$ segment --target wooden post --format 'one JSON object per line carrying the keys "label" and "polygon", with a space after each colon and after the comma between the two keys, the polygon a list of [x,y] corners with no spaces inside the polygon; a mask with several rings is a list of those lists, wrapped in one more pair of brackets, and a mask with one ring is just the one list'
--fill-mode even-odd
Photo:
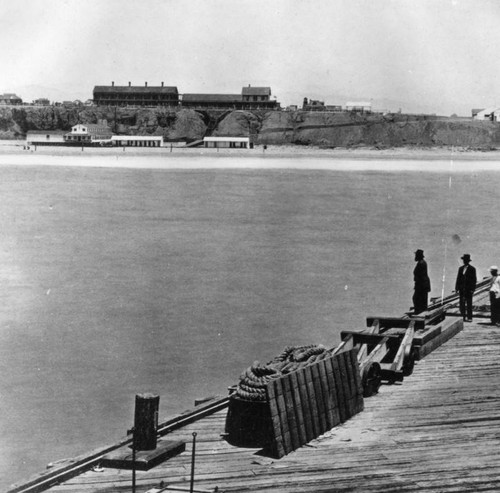
{"label": "wooden post", "polygon": [[136,395],[135,414],[135,433],[134,431],[136,451],[156,449],[157,439],[158,416],[159,402],[159,397],[160,396],[148,393]]}

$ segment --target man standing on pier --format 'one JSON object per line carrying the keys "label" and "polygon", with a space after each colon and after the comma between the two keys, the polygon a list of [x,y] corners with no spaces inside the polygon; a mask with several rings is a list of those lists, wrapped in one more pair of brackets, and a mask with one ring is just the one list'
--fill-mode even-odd
{"label": "man standing on pier", "polygon": [[419,249],[415,253],[415,260],[417,263],[413,271],[414,279],[414,293],[413,297],[414,313],[417,314],[427,310],[428,304],[428,294],[431,290],[430,281],[427,270],[427,264],[424,258],[424,254],[423,250]]}
{"label": "man standing on pier", "polygon": [[460,312],[464,321],[471,322],[473,310],[472,305],[472,300],[477,281],[476,270],[470,263],[471,259],[470,254],[464,254],[461,258],[464,265],[459,268],[456,281],[455,291],[459,293],[459,298]]}

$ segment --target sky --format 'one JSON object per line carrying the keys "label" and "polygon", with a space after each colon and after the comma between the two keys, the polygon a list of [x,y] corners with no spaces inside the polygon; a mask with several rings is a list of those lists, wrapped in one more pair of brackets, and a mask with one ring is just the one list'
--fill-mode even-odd
{"label": "sky", "polygon": [[496,0],[81,0],[0,0],[0,92],[14,92],[28,102],[41,97],[59,101],[91,98],[94,85],[129,85],[159,85],[176,86],[180,93],[240,93],[243,85],[270,86],[273,94],[282,105],[301,104],[304,97],[321,100],[328,104],[344,105],[348,101],[372,101],[374,109],[412,113],[470,116],[472,109],[500,104],[500,2]]}

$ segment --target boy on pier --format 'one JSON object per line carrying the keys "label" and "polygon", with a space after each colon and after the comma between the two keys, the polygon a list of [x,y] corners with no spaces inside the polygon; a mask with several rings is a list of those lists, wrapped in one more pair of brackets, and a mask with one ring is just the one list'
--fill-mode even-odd
{"label": "boy on pier", "polygon": [[490,296],[490,301],[491,321],[492,325],[500,326],[500,277],[498,274],[498,266],[490,266],[490,272],[492,276],[490,288],[489,292]]}

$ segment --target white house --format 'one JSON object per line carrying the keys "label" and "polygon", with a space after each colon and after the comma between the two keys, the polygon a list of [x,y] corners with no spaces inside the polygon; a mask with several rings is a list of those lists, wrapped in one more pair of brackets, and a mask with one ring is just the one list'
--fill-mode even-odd
{"label": "white house", "polygon": [[65,141],[71,143],[90,143],[96,141],[111,139],[112,133],[111,129],[107,125],[91,124],[77,124],[72,127],[71,132],[65,133]]}
{"label": "white house", "polygon": [[497,122],[500,121],[500,107],[494,106],[479,111],[478,110],[476,114],[473,114],[474,119],[479,120],[486,120],[493,121]]}
{"label": "white house", "polygon": [[207,148],[250,148],[250,141],[249,137],[206,137],[203,139],[204,147]]}
{"label": "white house", "polygon": [[28,131],[26,138],[27,145],[61,145],[65,143],[64,136],[66,132],[62,131],[55,131]]}

